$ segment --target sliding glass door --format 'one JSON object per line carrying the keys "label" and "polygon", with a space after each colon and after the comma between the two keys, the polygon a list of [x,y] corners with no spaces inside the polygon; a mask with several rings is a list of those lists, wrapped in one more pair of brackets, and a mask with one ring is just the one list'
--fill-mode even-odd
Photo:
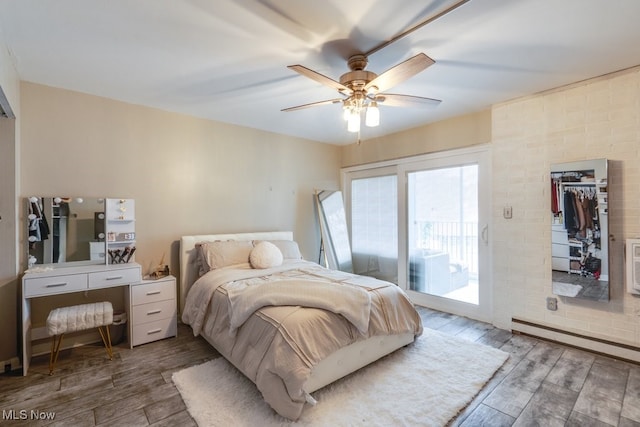
{"label": "sliding glass door", "polygon": [[488,221],[489,215],[489,151],[483,148],[457,151],[401,160],[383,167],[348,170],[344,173],[346,202],[352,238],[354,265],[355,272],[391,281],[406,289],[415,303],[436,309],[483,320],[490,320],[491,300]]}
{"label": "sliding glass door", "polygon": [[478,282],[478,164],[472,164],[409,172],[407,176],[408,219],[409,289],[431,295],[475,304],[479,302]]}

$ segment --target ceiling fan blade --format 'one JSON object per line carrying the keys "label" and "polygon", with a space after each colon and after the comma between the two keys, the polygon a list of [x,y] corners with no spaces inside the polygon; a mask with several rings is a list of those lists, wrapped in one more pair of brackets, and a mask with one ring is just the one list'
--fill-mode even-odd
{"label": "ceiling fan blade", "polygon": [[411,107],[428,106],[438,106],[442,101],[437,99],[408,95],[383,93],[376,95],[375,100],[382,105],[387,106]]}
{"label": "ceiling fan blade", "polygon": [[406,80],[424,70],[428,67],[435,63],[435,61],[422,52],[413,57],[395,66],[381,74],[365,86],[365,91],[373,87],[377,87],[379,91],[384,91]]}
{"label": "ceiling fan blade", "polygon": [[339,98],[335,99],[327,100],[296,106],[287,108],[280,110],[285,112],[298,110],[317,106],[332,104],[338,103],[342,103],[343,99]]}
{"label": "ceiling fan blade", "polygon": [[293,70],[306,77],[316,81],[322,84],[338,90],[339,91],[346,94],[351,94],[351,90],[342,84],[326,76],[301,65],[291,65],[287,67]]}

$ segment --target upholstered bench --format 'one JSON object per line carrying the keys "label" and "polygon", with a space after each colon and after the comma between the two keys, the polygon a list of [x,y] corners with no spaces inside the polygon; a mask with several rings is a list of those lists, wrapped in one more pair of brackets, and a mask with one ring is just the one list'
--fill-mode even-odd
{"label": "upholstered bench", "polygon": [[52,336],[52,346],[49,367],[50,370],[49,375],[53,374],[54,369],[58,356],[64,333],[70,333],[94,328],[98,328],[103,342],[110,360],[113,360],[113,355],[109,330],[108,326],[113,323],[113,308],[111,302],[100,302],[59,308],[51,311],[47,319],[47,327],[49,336]]}

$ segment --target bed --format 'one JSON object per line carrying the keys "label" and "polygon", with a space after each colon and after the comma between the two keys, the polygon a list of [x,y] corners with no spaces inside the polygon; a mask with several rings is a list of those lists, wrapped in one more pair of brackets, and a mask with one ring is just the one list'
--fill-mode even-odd
{"label": "bed", "polygon": [[299,418],[305,404],[316,404],[311,393],[410,343],[423,332],[420,317],[406,295],[398,286],[372,278],[327,269],[315,263],[303,260],[291,231],[232,234],[182,236],[180,248],[180,306],[183,322],[191,326],[195,335],[202,335],[218,352],[255,383],[266,401],[277,413],[291,420]]}

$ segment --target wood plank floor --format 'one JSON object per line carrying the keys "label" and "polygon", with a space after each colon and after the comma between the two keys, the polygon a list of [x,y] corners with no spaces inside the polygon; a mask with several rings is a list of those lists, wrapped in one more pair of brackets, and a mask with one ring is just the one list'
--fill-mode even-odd
{"label": "wood plank floor", "polygon": [[[122,345],[116,347],[114,360],[109,362],[103,347],[99,344],[80,347],[62,352],[54,376],[48,376],[48,356],[34,358],[27,378],[17,373],[0,374],[0,425],[20,426],[25,425],[80,426],[111,425],[134,426],[195,426],[171,378],[173,372],[219,356],[201,337],[194,338],[187,326],[179,325],[179,337],[145,345],[131,350]],[[425,327],[502,349],[512,356],[476,398],[451,424],[460,427],[495,426],[640,426],[640,366],[587,352],[501,330],[486,324],[424,308],[419,308]],[[33,420],[31,410],[41,417],[54,413],[54,420]],[[23,413],[28,419],[20,420]]]}

